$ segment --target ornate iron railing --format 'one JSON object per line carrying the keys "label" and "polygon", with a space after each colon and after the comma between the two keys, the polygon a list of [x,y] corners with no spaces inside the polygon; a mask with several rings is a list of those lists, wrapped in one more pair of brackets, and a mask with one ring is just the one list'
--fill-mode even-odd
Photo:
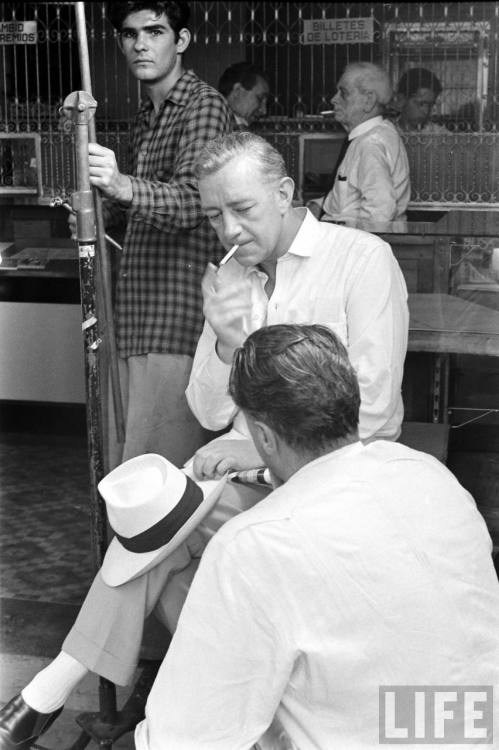
{"label": "ornate iron railing", "polygon": [[[421,203],[445,202],[487,205],[497,203],[497,152],[499,69],[499,2],[410,3],[232,2],[192,2],[192,42],[185,61],[214,86],[225,66],[240,59],[252,60],[269,74],[271,90],[267,119],[259,123],[259,131],[282,150],[292,174],[298,176],[298,138],[301,133],[327,132],[336,127],[319,115],[328,105],[344,65],[355,60],[381,61],[391,73],[394,84],[407,67],[426,66],[439,76],[444,89],[435,106],[434,119],[450,131],[441,135],[405,135],[411,166],[414,201]],[[74,11],[70,2],[0,3],[0,115],[0,133],[40,133],[41,140],[42,199],[70,192],[74,188],[71,136],[58,114],[67,93],[80,87]],[[139,86],[128,74],[103,2],[87,3],[87,23],[94,96],[98,103],[96,116],[99,141],[116,149],[122,164],[126,153],[128,123],[140,100]],[[331,23],[358,24],[360,19],[370,23],[373,33],[368,40],[331,43]],[[36,24],[36,43],[15,43],[10,29],[22,24]],[[303,33],[314,20],[322,31],[321,43],[307,44]],[[8,171],[0,168],[0,181]]]}

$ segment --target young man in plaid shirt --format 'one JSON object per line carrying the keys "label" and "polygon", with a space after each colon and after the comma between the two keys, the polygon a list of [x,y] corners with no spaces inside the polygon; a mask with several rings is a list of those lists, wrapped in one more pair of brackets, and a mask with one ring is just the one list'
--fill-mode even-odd
{"label": "young man in plaid shirt", "polygon": [[115,314],[121,388],[125,406],[126,434],[124,447],[118,444],[114,435],[114,417],[110,415],[109,468],[144,452],[158,452],[180,467],[204,441],[202,429],[188,408],[184,393],[189,378],[194,350],[202,328],[201,279],[207,264],[221,251],[216,236],[201,212],[196,180],[193,173],[193,163],[201,147],[212,138],[230,131],[234,126],[233,116],[224,98],[213,88],[199,79],[193,72],[184,70],[182,58],[191,38],[188,28],[189,8],[186,2],[122,2],[108,4],[109,18],[119,33],[119,43],[131,72],[142,83],[146,96],[131,130],[129,174],[119,172],[114,152],[95,143],[89,145],[90,181],[107,199],[104,205],[107,227],[126,218],[126,233],[118,278]]}

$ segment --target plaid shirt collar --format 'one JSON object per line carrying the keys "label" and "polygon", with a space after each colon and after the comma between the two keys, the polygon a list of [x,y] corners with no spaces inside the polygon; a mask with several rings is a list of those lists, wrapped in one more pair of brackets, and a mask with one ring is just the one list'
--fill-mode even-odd
{"label": "plaid shirt collar", "polygon": [[[159,114],[162,112],[167,102],[171,102],[179,106],[184,107],[188,104],[192,85],[197,79],[197,77],[192,70],[186,70],[180,77],[168,93],[163,102],[158,113]],[[138,119],[148,121],[153,105],[149,97],[145,97],[142,102],[138,112]]]}

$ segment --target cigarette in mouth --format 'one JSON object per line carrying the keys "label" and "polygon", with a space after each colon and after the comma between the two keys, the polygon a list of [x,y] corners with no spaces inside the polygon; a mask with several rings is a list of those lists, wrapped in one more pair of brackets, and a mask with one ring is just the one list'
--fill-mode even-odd
{"label": "cigarette in mouth", "polygon": [[326,115],[330,115],[334,114],[334,110],[323,110],[325,111],[321,111],[320,114],[322,116]]}
{"label": "cigarette in mouth", "polygon": [[239,247],[238,243],[231,248],[221,260],[219,263],[218,268],[219,269],[229,261],[238,249]]}

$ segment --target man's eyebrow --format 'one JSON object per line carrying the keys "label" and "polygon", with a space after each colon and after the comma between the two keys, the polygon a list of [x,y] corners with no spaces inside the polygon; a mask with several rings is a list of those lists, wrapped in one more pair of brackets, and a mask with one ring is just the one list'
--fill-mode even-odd
{"label": "man's eyebrow", "polygon": [[[230,207],[236,207],[241,204],[252,202],[253,198],[249,196],[244,198],[236,198],[228,201],[223,205]],[[207,205],[202,207],[203,211],[210,210],[221,210],[222,207],[218,205]]]}
{"label": "man's eyebrow", "polygon": [[137,32],[143,30],[149,31],[154,30],[166,30],[167,26],[163,24],[159,23],[154,23],[150,24],[146,24],[145,26],[138,28],[130,26],[123,26],[121,30],[122,33],[126,31],[127,32]]}

